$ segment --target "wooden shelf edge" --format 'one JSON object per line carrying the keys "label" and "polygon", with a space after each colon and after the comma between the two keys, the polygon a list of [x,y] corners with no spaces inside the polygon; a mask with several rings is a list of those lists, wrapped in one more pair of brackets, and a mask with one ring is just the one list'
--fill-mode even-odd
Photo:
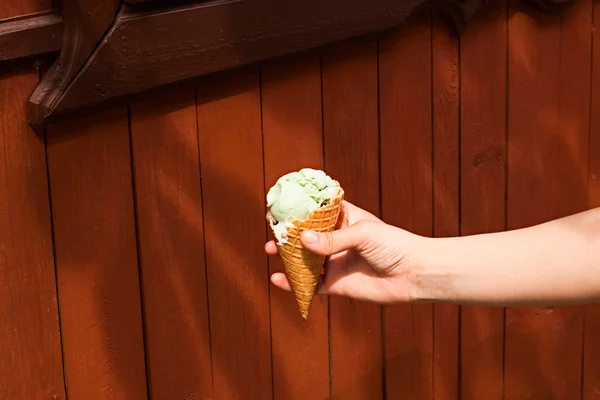
{"label": "wooden shelf edge", "polygon": [[63,26],[63,20],[61,15],[55,11],[49,11],[47,12],[38,13],[2,20],[0,20],[0,62],[8,61],[40,55],[59,52],[62,46]]}

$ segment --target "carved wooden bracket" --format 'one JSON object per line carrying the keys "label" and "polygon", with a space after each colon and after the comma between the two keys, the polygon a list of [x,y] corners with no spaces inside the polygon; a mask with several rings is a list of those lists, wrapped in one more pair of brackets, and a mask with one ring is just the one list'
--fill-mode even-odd
{"label": "carved wooden bracket", "polygon": [[[28,119],[32,125],[45,124],[54,118],[78,110],[85,109],[154,88],[213,73],[229,70],[260,61],[324,46],[342,40],[399,26],[418,10],[427,7],[436,7],[450,16],[459,34],[487,0],[315,0],[293,1],[269,0],[170,0],[62,0],[64,27],[63,42],[60,55],[30,98]],[[575,0],[530,0],[544,9],[571,4]]]}

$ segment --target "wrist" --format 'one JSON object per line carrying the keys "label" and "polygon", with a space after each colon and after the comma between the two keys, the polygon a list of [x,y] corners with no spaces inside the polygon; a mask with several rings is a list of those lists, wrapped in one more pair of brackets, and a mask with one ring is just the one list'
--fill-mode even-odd
{"label": "wrist", "polygon": [[451,297],[451,286],[452,278],[449,266],[445,265],[449,259],[445,254],[450,250],[439,241],[441,239],[415,235],[411,241],[409,251],[408,267],[412,290],[411,297],[414,302],[439,302],[448,301]]}
{"label": "wrist", "polygon": [[409,282],[410,292],[410,301],[418,303],[425,302],[437,301],[439,296],[435,287],[431,274],[433,260],[431,255],[432,247],[435,243],[435,239],[414,234],[410,236],[405,252],[405,260],[404,269]]}

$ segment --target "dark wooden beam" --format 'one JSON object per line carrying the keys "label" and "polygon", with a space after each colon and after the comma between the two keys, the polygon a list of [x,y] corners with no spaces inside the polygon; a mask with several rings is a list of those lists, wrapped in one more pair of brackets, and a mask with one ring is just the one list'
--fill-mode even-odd
{"label": "dark wooden beam", "polygon": [[[400,26],[417,11],[426,7],[435,7],[446,12],[460,33],[486,0],[318,0],[288,1],[276,0],[154,1],[126,0],[134,4],[115,4],[115,0],[64,0],[65,20],[64,43],[59,65],[44,78],[29,101],[29,122],[34,125],[41,125],[66,114],[109,103],[156,88],[219,72],[230,70],[273,58],[317,48],[343,40]],[[574,0],[530,0],[541,6],[572,3]],[[89,18],[84,9],[98,14]]]}
{"label": "dark wooden beam", "polygon": [[532,4],[543,10],[559,10],[568,6],[572,4],[574,0],[529,0]]}
{"label": "dark wooden beam", "polygon": [[[78,73],[69,75],[70,79],[60,79],[58,87],[50,76],[42,82],[30,100],[29,119],[33,125],[43,124],[47,118],[98,104],[106,101],[189,78],[227,70],[265,59],[301,51],[360,35],[400,25],[416,9],[433,3],[429,0],[315,0],[293,1],[269,0],[208,1],[163,8],[168,2],[149,2],[142,7],[123,5],[110,29],[94,51],[80,68],[64,61],[63,66]],[[459,26],[464,26],[484,0],[444,0],[433,2],[437,6],[447,9]],[[80,31],[68,27],[84,25],[65,16],[66,40]],[[80,6],[87,2],[70,0]],[[70,7],[64,3],[63,10],[67,11]],[[67,51],[73,43],[66,43]]]}
{"label": "dark wooden beam", "polygon": [[0,20],[0,62],[5,61],[57,52],[61,49],[62,44],[63,24],[62,16],[56,12],[46,12],[42,13],[31,14],[10,19]]}

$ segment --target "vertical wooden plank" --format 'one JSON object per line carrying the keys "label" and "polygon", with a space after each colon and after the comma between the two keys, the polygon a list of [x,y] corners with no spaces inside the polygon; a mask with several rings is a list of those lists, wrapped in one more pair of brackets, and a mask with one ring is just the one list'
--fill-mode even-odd
{"label": "vertical wooden plank", "polygon": [[[432,35],[433,137],[433,235],[437,237],[458,236],[459,232],[459,64],[458,41],[448,28],[446,21],[434,13]],[[446,400],[458,400],[459,394],[459,306],[438,304],[434,305],[433,336],[433,393],[435,399]]]}
{"label": "vertical wooden plank", "polygon": [[[324,132],[324,151],[326,172],[339,181],[346,192],[347,200],[377,215],[380,213],[379,182],[378,96],[377,41],[367,41],[341,47],[324,56],[322,61]],[[382,398],[382,351],[381,306],[333,296],[330,300],[330,312],[332,380],[332,398],[355,399]]]}
{"label": "vertical wooden plank", "polygon": [[[382,217],[386,222],[422,235],[431,236],[433,224],[432,207],[432,94],[431,19],[429,14],[425,14],[400,31],[380,40],[379,55],[381,158]],[[388,399],[429,399],[433,397],[433,309],[431,305],[395,305],[385,307],[384,319],[385,375],[386,393]]]}
{"label": "vertical wooden plank", "polygon": [[195,90],[187,89],[162,94],[131,106],[131,132],[140,263],[145,313],[149,385],[153,400],[172,399],[212,399],[212,382],[204,244],[198,139],[196,121]]}
{"label": "vertical wooden plank", "polygon": [[[525,11],[523,2],[512,1],[509,25],[509,60],[508,209],[508,228],[513,229],[538,223],[584,210],[588,204],[587,196],[590,95],[591,32],[592,2],[576,2],[560,15],[552,13],[539,14],[533,10]],[[583,320],[583,309],[579,307],[509,308],[506,314],[505,397],[509,399],[529,397],[543,398],[578,399],[581,395]]]}
{"label": "vertical wooden plank", "polygon": [[48,157],[56,258],[68,395],[70,400],[104,398],[133,400],[147,398],[144,359],[144,351],[137,258],[127,108],[116,108],[48,127]]}
{"label": "vertical wooden plank", "polygon": [[[65,395],[55,275],[52,244],[52,233],[47,178],[44,137],[36,134],[27,124],[25,105],[29,95],[39,81],[39,72],[29,65],[0,67],[0,289],[0,388],[0,398],[6,399],[29,398],[45,398],[64,399]],[[46,10],[50,8],[50,1],[18,0],[5,0],[0,3],[0,19]]]}
{"label": "vertical wooden plank", "polygon": [[263,251],[266,236],[265,207],[259,77],[258,73],[248,73],[217,82],[211,87],[203,86],[198,89],[198,102],[197,106],[204,214],[206,263],[208,278],[209,308],[214,389],[215,399],[269,399],[272,395],[272,377],[269,316],[269,280],[267,258]]}
{"label": "vertical wooden plank", "polygon": [[[593,43],[591,89],[591,115],[590,138],[588,184],[588,208],[600,207],[600,39],[594,34]],[[600,305],[589,305],[586,310],[584,345],[583,400],[596,400],[600,399],[600,353]],[[593,20],[596,25],[600,19],[600,0],[595,0],[593,4]]]}
{"label": "vertical wooden plank", "polygon": [[[461,100],[461,235],[469,235],[505,230],[506,128],[507,28],[506,1],[499,1],[489,5],[461,38]],[[500,307],[493,308],[470,306],[461,306],[461,358],[460,375],[461,399],[468,400],[488,399],[499,400],[503,395],[504,309]]]}
{"label": "vertical wooden plank", "polygon": [[38,73],[33,67],[20,69],[11,67],[0,70],[0,399],[20,399],[65,398],[53,251],[44,140],[31,130],[26,121],[25,106],[28,96],[38,82]]}
{"label": "vertical wooden plank", "polygon": [[[593,46],[591,88],[591,124],[590,131],[589,168],[588,175],[589,179],[588,183],[589,187],[589,208],[600,207],[600,40],[597,36],[593,36]],[[595,0],[593,4],[593,20],[595,24],[600,22],[600,0]]]}
{"label": "vertical wooden plank", "polygon": [[[323,169],[322,108],[321,95],[321,72],[319,59],[312,58],[269,68],[262,72],[262,105],[265,181],[267,191],[284,173],[306,167]],[[314,299],[308,321],[302,321],[294,296],[280,290],[272,290],[271,295],[271,322],[273,361],[274,396],[275,400],[314,399],[325,399],[329,397],[330,387],[329,371],[328,304],[327,297],[318,296]],[[278,256],[269,260],[270,274],[285,270]]]}

